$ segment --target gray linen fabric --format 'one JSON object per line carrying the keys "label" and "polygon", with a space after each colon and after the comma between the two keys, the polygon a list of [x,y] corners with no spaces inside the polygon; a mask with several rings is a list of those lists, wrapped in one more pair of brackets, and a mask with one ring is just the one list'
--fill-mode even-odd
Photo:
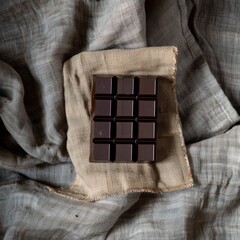
{"label": "gray linen fabric", "polygon": [[[13,1],[1,1],[0,12],[0,98],[0,239],[171,239],[239,239],[240,234],[239,181],[239,148],[240,128],[236,124],[239,120],[239,77],[240,5],[237,0],[228,1],[168,0],[159,1],[155,0],[139,1],[135,0],[63,1],[56,0],[40,1],[11,0]],[[177,45],[179,51],[177,79],[177,92],[184,135],[188,146],[188,153],[195,183],[193,188],[162,195],[132,194],[109,198],[93,203],[76,202],[56,195],[50,191],[52,186],[68,186],[74,177],[75,172],[67,153],[65,145],[67,128],[65,117],[62,81],[62,63],[81,50],[96,50],[112,48],[137,48],[147,46]]]}
{"label": "gray linen fabric", "polygon": [[[207,1],[204,3],[198,4],[202,1],[196,0],[193,1],[188,1],[188,7],[191,13],[192,22],[190,26],[195,37],[214,75],[228,98],[230,99],[233,106],[238,112],[240,111],[239,90],[239,84],[240,74],[239,70],[240,58],[239,37],[240,27],[240,1]],[[212,14],[213,9],[217,13],[218,14]]]}
{"label": "gray linen fabric", "polygon": [[[179,56],[177,78],[177,94],[185,139],[186,142],[195,141],[215,135],[225,131],[240,119],[225,94],[223,90],[209,68],[201,49],[198,45],[188,27],[187,8],[184,0],[174,1],[175,0],[163,1],[160,3],[156,0],[146,2],[147,20],[147,36],[148,44],[152,46],[167,45],[176,45],[179,50]],[[171,19],[170,23],[166,23]]]}

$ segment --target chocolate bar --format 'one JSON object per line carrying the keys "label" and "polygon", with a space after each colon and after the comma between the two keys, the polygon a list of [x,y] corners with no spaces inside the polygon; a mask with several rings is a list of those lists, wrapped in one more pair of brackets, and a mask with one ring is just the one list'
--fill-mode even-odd
{"label": "chocolate bar", "polygon": [[91,153],[90,162],[136,163],[153,162],[156,158],[156,139],[157,117],[157,78],[144,76],[94,76],[93,86],[91,128]]}

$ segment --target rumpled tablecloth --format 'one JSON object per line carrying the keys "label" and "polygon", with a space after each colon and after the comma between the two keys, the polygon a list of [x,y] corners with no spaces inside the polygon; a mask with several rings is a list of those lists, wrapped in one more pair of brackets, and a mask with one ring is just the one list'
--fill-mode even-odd
{"label": "rumpled tablecloth", "polygon": [[[39,1],[11,0],[13,1],[1,1],[0,10],[0,171],[0,235],[2,239],[189,239],[238,239],[240,233],[239,182],[240,172],[239,163],[240,129],[238,124],[240,107],[239,93],[240,89],[240,44],[240,2],[236,0],[229,1],[171,0],[115,0],[87,0],[65,1],[60,0]],[[133,193],[108,198],[92,203],[79,202],[57,195],[50,190],[57,187],[68,187],[75,177],[75,171],[66,149],[66,136],[67,128],[64,105],[62,68],[64,62],[74,55],[83,51],[89,51],[119,48],[124,49],[139,48],[149,46],[177,46],[179,53],[177,71],[177,96],[185,141],[195,184],[192,188],[161,195]]]}

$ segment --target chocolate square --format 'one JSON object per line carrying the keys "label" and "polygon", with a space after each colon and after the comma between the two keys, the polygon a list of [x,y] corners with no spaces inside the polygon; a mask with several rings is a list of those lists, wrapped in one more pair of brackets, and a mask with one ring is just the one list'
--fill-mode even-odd
{"label": "chocolate square", "polygon": [[95,94],[111,94],[112,92],[112,77],[99,77],[101,78],[96,78],[95,87]]}
{"label": "chocolate square", "polygon": [[132,160],[132,153],[133,149],[132,144],[116,144],[116,152],[115,161],[118,162],[118,161],[121,162],[125,161],[127,162],[131,162]]}
{"label": "chocolate square", "polygon": [[122,94],[129,95],[134,94],[134,79],[132,78],[119,78],[117,82],[117,94]]}
{"label": "chocolate square", "polygon": [[135,103],[131,100],[117,100],[117,116],[120,116],[133,117],[133,103]]}
{"label": "chocolate square", "polygon": [[96,99],[95,102],[95,115],[98,116],[106,116],[110,117],[111,115],[111,100],[102,100]]}
{"label": "chocolate square", "polygon": [[94,160],[97,161],[110,161],[110,154],[111,148],[109,143],[104,143],[100,144],[94,144]]}
{"label": "chocolate square", "polygon": [[157,87],[157,79],[153,78],[149,78],[145,79],[140,79],[139,82],[139,95],[156,95]]}
{"label": "chocolate square", "polygon": [[154,139],[155,137],[155,122],[139,122],[138,125],[138,138],[149,139]]}
{"label": "chocolate square", "polygon": [[94,124],[94,136],[97,138],[110,138],[111,136],[111,122],[97,122],[97,120]]}
{"label": "chocolate square", "polygon": [[154,161],[155,159],[155,144],[139,144],[138,147],[138,161],[149,162]]}
{"label": "chocolate square", "polygon": [[116,138],[132,138],[133,136],[133,123],[131,122],[117,122],[116,125]]}
{"label": "chocolate square", "polygon": [[156,101],[154,100],[139,100],[139,117],[155,117],[156,115]]}

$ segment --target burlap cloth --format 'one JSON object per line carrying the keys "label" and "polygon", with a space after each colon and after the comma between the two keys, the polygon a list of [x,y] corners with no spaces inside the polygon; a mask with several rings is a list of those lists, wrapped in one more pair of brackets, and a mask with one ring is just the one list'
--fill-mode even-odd
{"label": "burlap cloth", "polygon": [[[182,189],[192,186],[193,182],[184,143],[178,111],[175,90],[176,55],[178,50],[173,47],[159,47],[155,48],[146,48],[130,50],[111,50],[92,52],[84,52],[74,56],[64,64],[64,83],[66,114],[68,123],[67,144],[67,148],[71,159],[75,167],[77,175],[75,180],[69,188],[55,189],[59,194],[80,200],[94,201],[111,195],[120,194],[124,194],[130,192],[150,192],[154,193],[165,192]],[[137,75],[141,76],[145,75],[159,76],[158,93],[157,148],[156,146],[157,161],[149,164],[135,163],[89,163],[90,149],[90,132],[91,122],[90,122],[93,75]]]}

